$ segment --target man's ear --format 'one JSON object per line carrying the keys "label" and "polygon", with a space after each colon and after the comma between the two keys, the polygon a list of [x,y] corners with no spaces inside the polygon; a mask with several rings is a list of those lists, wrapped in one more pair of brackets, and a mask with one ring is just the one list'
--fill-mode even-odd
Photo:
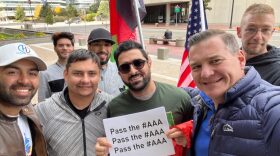
{"label": "man's ear", "polygon": [[240,50],[239,51],[237,54],[238,59],[240,63],[241,68],[244,69],[246,64],[246,60],[245,56],[244,51]]}
{"label": "man's ear", "polygon": [[149,66],[150,68],[152,64],[152,60],[150,56],[148,56],[148,61],[147,62]]}
{"label": "man's ear", "polygon": [[237,27],[236,29],[237,31],[237,35],[240,39],[241,37],[241,27]]}

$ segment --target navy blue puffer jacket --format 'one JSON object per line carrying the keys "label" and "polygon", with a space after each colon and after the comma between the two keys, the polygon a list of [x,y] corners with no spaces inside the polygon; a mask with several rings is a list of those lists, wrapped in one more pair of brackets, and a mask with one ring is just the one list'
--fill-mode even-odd
{"label": "navy blue puffer jacket", "polygon": [[209,152],[209,156],[280,156],[280,86],[274,86],[263,80],[253,67],[245,67],[246,75],[231,88],[227,92],[225,95],[225,103],[220,104],[214,117],[212,123],[212,127],[213,127],[210,141]]}

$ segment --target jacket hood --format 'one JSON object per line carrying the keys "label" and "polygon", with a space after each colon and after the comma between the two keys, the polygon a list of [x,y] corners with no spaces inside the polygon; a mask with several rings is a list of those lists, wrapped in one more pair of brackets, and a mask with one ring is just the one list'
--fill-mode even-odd
{"label": "jacket hood", "polygon": [[[96,92],[94,98],[92,101],[90,106],[89,111],[97,111],[102,107],[105,105],[106,108],[108,104],[111,101],[112,97],[112,96],[104,92]],[[67,111],[73,111],[70,107],[70,106],[65,103],[67,103],[65,99],[64,92],[69,88],[65,87],[64,90],[58,93],[52,95],[51,98],[48,99],[52,101],[55,103],[63,109]]]}
{"label": "jacket hood", "polygon": [[252,58],[247,60],[246,64],[248,67],[248,65],[252,66],[265,64],[275,62],[279,62],[280,60],[280,48],[277,48],[273,46],[269,45],[267,46],[268,52],[258,56]]}

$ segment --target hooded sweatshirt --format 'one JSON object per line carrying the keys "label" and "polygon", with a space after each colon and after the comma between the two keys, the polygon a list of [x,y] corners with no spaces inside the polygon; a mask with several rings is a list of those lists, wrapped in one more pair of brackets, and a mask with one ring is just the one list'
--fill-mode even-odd
{"label": "hooded sweatshirt", "polygon": [[280,48],[277,48],[273,46],[268,45],[267,47],[268,51],[267,53],[262,54],[247,60],[246,66],[255,66],[253,67],[257,70],[261,77],[263,79],[274,85],[280,86]]}

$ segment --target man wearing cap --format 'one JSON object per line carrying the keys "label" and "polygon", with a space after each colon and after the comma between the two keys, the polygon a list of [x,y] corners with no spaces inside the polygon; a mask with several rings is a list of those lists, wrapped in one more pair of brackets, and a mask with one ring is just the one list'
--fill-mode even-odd
{"label": "man wearing cap", "polygon": [[46,146],[39,121],[30,102],[37,90],[39,82],[39,71],[46,70],[46,65],[29,46],[22,43],[13,43],[0,47],[0,155],[19,156],[28,155],[47,156]]}
{"label": "man wearing cap", "polygon": [[101,78],[98,87],[101,90],[111,95],[116,96],[120,94],[125,88],[124,84],[118,74],[118,70],[115,64],[109,61],[111,54],[112,50],[112,46],[115,42],[112,39],[112,37],[110,33],[105,29],[101,28],[97,28],[97,29],[92,30],[88,38],[88,50],[97,54],[100,59],[100,62],[102,67],[101,74]]}

